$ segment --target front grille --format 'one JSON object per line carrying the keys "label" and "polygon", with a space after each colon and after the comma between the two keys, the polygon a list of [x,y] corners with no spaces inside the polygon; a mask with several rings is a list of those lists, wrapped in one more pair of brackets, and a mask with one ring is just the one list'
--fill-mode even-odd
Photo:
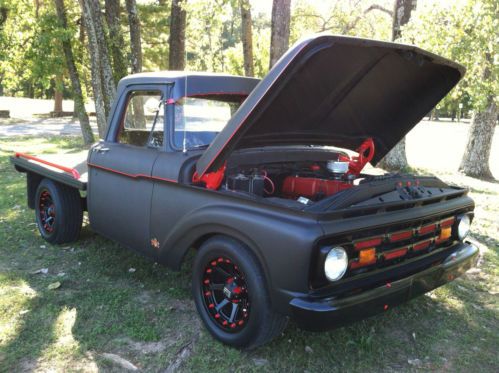
{"label": "front grille", "polygon": [[[369,236],[364,236],[360,234],[353,235],[351,243],[344,243],[350,253],[349,270],[352,275],[387,266],[398,263],[407,259],[422,255],[447,245],[451,242],[455,229],[454,227],[457,220],[453,215],[447,217],[431,220],[427,220],[421,223],[408,226],[402,229],[392,227],[388,227],[369,232]],[[362,262],[359,258],[361,251],[371,249],[375,249],[375,260],[368,262]]]}
{"label": "front grille", "polygon": [[[397,223],[381,227],[346,233],[327,238],[320,242],[316,256],[312,262],[310,284],[310,289],[322,289],[341,288],[345,282],[350,282],[356,278],[365,278],[371,272],[383,272],[404,262],[413,262],[419,257],[436,257],[448,247],[455,243],[457,239],[457,216],[463,213],[469,213],[468,208],[449,214],[422,218],[406,223]],[[324,259],[332,246],[341,246],[348,252],[349,264],[347,272],[341,280],[331,283],[324,277]],[[363,255],[364,261],[360,260],[360,252],[365,251],[374,251],[376,255]]]}

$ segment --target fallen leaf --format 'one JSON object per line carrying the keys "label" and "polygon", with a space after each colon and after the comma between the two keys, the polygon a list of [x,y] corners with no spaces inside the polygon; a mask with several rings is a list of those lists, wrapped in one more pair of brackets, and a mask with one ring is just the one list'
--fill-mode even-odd
{"label": "fallen leaf", "polygon": [[408,363],[411,365],[418,367],[422,365],[422,361],[421,360],[416,358],[417,359],[408,359]]}
{"label": "fallen leaf", "polygon": [[33,274],[47,274],[48,272],[48,268],[43,268],[36,270],[30,273]]}
{"label": "fallen leaf", "polygon": [[313,349],[309,346],[305,346],[305,352],[309,353],[313,353]]}
{"label": "fallen leaf", "polygon": [[46,245],[40,245],[41,250],[42,249],[46,249]]}
{"label": "fallen leaf", "polygon": [[253,358],[252,360],[255,365],[261,367],[259,366],[263,366],[267,364],[268,364],[268,360],[263,358]]}
{"label": "fallen leaf", "polygon": [[115,354],[107,353],[102,353],[102,357],[118,365],[122,368],[127,370],[136,371],[138,370],[138,368],[130,362],[119,356]]}
{"label": "fallen leaf", "polygon": [[55,282],[48,285],[48,287],[49,290],[54,290],[60,287],[61,285],[61,283],[59,282]]}
{"label": "fallen leaf", "polygon": [[136,271],[136,269],[134,268],[129,268],[128,272],[131,273],[137,272]]}
{"label": "fallen leaf", "polygon": [[60,272],[56,275],[59,277],[61,277],[65,276],[65,273],[64,272]]}

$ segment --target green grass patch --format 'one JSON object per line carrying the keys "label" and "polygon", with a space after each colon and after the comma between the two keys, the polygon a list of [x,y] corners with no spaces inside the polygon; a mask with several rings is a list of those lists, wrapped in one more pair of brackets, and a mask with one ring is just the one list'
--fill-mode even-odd
{"label": "green grass patch", "polygon": [[[441,288],[381,315],[330,332],[314,333],[302,331],[291,323],[283,335],[267,346],[248,352],[229,348],[213,340],[202,327],[190,297],[190,259],[180,272],[173,272],[95,234],[85,225],[79,242],[61,247],[49,245],[41,239],[36,229],[33,212],[25,206],[25,176],[14,171],[7,158],[14,150],[35,153],[74,152],[85,148],[79,139],[67,137],[36,138],[24,137],[0,141],[0,283],[0,371],[121,371],[120,367],[105,357],[104,353],[116,354],[131,362],[143,371],[163,371],[181,356],[185,356],[180,368],[186,371],[234,371],[238,372],[269,371],[413,371],[420,370],[495,372],[498,368],[499,324],[498,284],[499,268],[499,223],[496,218],[499,208],[499,185],[487,183],[474,186],[471,194],[477,203],[476,218],[473,225],[474,236],[481,244],[483,255],[478,269]],[[49,290],[47,286],[56,281],[62,283],[58,289]],[[44,268],[48,270],[47,274],[34,272]]]}

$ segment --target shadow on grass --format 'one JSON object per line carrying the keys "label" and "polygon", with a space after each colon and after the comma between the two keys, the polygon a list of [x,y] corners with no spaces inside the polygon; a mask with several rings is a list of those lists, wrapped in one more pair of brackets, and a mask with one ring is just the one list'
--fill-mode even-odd
{"label": "shadow on grass", "polygon": [[[185,265],[181,272],[173,272],[100,237],[85,229],[74,251],[51,246],[41,260],[52,272],[59,268],[66,270],[69,276],[61,278],[62,287],[54,291],[47,290],[47,284],[55,280],[30,274],[26,269],[12,271],[12,279],[25,281],[38,294],[23,307],[30,311],[25,314],[14,338],[0,349],[1,365],[12,371],[19,370],[30,371],[47,360],[47,354],[53,359],[61,359],[64,368],[70,368],[75,360],[91,357],[97,369],[107,370],[114,367],[100,357],[103,352],[116,353],[148,372],[166,368],[183,345],[199,336],[199,321],[189,298],[190,267]],[[478,366],[484,371],[493,371],[495,362],[493,317],[481,315],[471,304],[481,304],[480,293],[464,292],[451,284],[440,290],[438,300],[425,296],[375,317],[330,332],[314,333],[299,330],[292,322],[282,337],[254,351],[243,352],[223,346],[204,333],[201,339],[194,347],[193,355],[185,363],[185,367],[192,370],[223,371],[236,367],[240,369],[255,369],[255,358],[265,359],[265,370],[345,370],[349,371],[404,370],[411,368],[440,369],[453,371]],[[64,310],[74,310],[77,318],[71,328],[71,333],[78,346],[74,351],[61,350],[57,358],[57,341],[60,337],[57,321]],[[139,342],[142,347],[148,344],[159,343],[161,348],[155,352],[147,354],[135,347],[129,347]],[[480,346],[479,351],[473,350],[473,346]]]}
{"label": "shadow on grass", "polygon": [[[189,287],[188,272],[174,273],[91,233],[85,229],[79,242],[75,244],[76,250],[72,252],[49,246],[49,253],[36,263],[49,268],[49,275],[32,274],[27,270],[14,269],[8,272],[13,281],[25,282],[37,295],[23,305],[23,313],[14,337],[0,348],[0,365],[10,371],[30,371],[45,361],[47,354],[63,363],[69,356],[78,361],[90,353],[97,367],[109,367],[109,363],[102,359],[100,354],[104,352],[116,353],[125,358],[132,358],[138,366],[142,360],[147,361],[151,356],[144,356],[139,347],[148,348],[148,343],[153,343],[159,355],[163,355],[166,359],[155,364],[163,365],[168,358],[172,359],[179,348],[199,334],[199,327],[192,304],[187,300]],[[69,310],[75,313],[76,319],[70,330],[78,348],[57,355],[60,327],[56,324],[60,315]],[[63,284],[56,290],[47,290],[48,284],[57,280]],[[55,276],[56,268],[63,268],[69,275],[60,278]],[[136,269],[132,274],[130,268]]]}

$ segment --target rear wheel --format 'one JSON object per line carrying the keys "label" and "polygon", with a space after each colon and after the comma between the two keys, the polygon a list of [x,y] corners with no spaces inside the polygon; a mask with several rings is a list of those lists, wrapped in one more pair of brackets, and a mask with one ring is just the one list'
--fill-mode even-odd
{"label": "rear wheel", "polygon": [[271,308],[271,304],[264,276],[259,264],[254,255],[241,243],[228,237],[217,236],[210,239],[203,244],[196,257],[194,265],[192,289],[197,309],[206,327],[214,337],[224,343],[235,347],[246,348],[253,348],[264,344],[282,332],[286,326],[287,318],[274,312]]}
{"label": "rear wheel", "polygon": [[83,213],[80,196],[77,190],[55,182],[48,179],[43,179],[38,186],[35,197],[35,210],[37,225],[41,235],[46,241],[55,244],[65,243],[75,241],[78,237],[82,225]]}

